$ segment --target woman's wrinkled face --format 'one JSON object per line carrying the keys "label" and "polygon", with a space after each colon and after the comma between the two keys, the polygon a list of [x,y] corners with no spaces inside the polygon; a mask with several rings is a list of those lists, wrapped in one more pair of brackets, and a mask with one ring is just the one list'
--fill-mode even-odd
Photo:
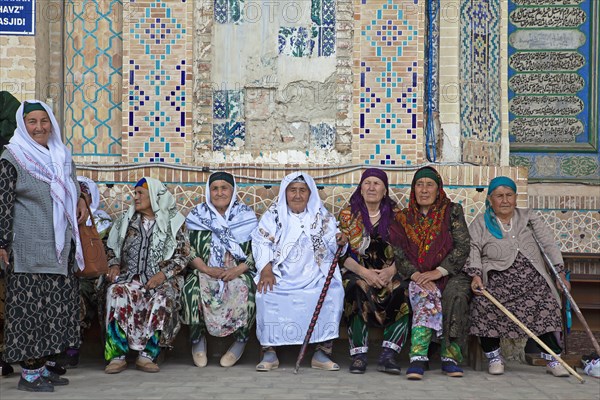
{"label": "woman's wrinkled face", "polygon": [[500,186],[493,191],[489,196],[488,194],[488,199],[494,212],[498,217],[502,218],[507,219],[511,218],[513,214],[516,207],[517,200],[517,196],[515,192],[510,188],[505,186]]}
{"label": "woman's wrinkled face", "polygon": [[210,184],[209,188],[210,194],[210,200],[212,204],[217,210],[219,213],[224,214],[229,206],[231,202],[234,190],[233,186],[224,180],[216,180]]}
{"label": "woman's wrinkled face", "polygon": [[137,186],[134,191],[134,203],[136,212],[141,213],[145,215],[153,215],[153,212],[149,194],[149,190],[141,186]]}
{"label": "woman's wrinkled face", "polygon": [[52,123],[46,111],[36,110],[28,113],[24,118],[25,125],[28,133],[35,142],[47,148],[50,136],[52,132]]}
{"label": "woman's wrinkled face", "polygon": [[293,213],[300,213],[305,210],[309,200],[311,192],[307,184],[302,182],[294,182],[287,186],[286,191],[286,199],[288,207]]}
{"label": "woman's wrinkled face", "polygon": [[421,207],[428,208],[435,203],[438,193],[438,185],[433,179],[429,178],[421,178],[416,181],[414,188],[417,204]]}
{"label": "woman's wrinkled face", "polygon": [[361,185],[361,194],[366,204],[367,203],[375,203],[379,204],[382,200],[386,194],[387,190],[386,190],[384,182],[380,179],[376,177],[369,177],[364,179]]}

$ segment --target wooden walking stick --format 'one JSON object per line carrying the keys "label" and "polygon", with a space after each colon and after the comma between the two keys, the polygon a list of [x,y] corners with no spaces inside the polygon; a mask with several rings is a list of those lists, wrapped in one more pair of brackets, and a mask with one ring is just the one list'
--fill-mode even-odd
{"label": "wooden walking stick", "polygon": [[299,354],[296,363],[294,373],[297,374],[308,344],[313,332],[324,301],[334,273],[337,265],[339,256],[340,256],[344,246],[339,246],[335,254],[319,298],[306,334]]}
{"label": "wooden walking stick", "polygon": [[486,290],[481,288],[480,293],[481,293],[496,306],[505,314],[516,324],[530,337],[536,341],[548,354],[550,354],[566,368],[568,372],[575,376],[582,384],[585,380],[545,344],[507,309]]}
{"label": "wooden walking stick", "polygon": [[594,348],[596,352],[596,354],[600,355],[600,347],[596,339],[583,315],[568,289],[563,281],[560,277],[558,272],[552,263],[549,257],[543,248],[541,244],[533,231],[533,229],[530,224],[533,237],[537,244],[543,256],[546,263],[549,268],[553,273],[556,279],[560,284],[562,288],[563,293],[567,298],[571,304],[571,308],[575,313],[585,329],[588,335],[592,342]]}

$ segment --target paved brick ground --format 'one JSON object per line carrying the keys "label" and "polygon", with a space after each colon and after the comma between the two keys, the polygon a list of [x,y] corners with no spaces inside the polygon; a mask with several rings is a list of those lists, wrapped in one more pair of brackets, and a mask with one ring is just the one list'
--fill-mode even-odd
{"label": "paved brick ground", "polygon": [[[377,353],[370,354],[370,367],[365,375],[353,375],[348,372],[349,358],[342,343],[336,343],[335,359],[341,364],[342,370],[338,372],[326,372],[309,369],[310,352],[297,375],[292,372],[298,347],[292,347],[280,354],[281,368],[267,373],[255,372],[254,367],[258,360],[258,350],[249,347],[238,365],[227,370],[218,366],[219,354],[225,350],[223,345],[210,347],[211,357],[207,368],[199,369],[193,366],[191,357],[183,346],[168,355],[158,374],[150,374],[135,370],[132,358],[127,370],[117,375],[107,375],[103,373],[104,365],[99,348],[84,353],[79,368],[70,370],[66,375],[71,381],[70,385],[56,388],[53,394],[26,393],[16,390],[18,375],[0,379],[0,400],[51,399],[112,399],[171,399],[287,399],[457,399],[574,399],[589,400],[600,399],[600,379],[586,377],[586,384],[581,384],[574,378],[556,378],[546,374],[544,367],[535,367],[514,362],[508,363],[505,375],[495,376],[465,368],[465,378],[449,378],[441,374],[438,364],[432,364],[432,370],[427,372],[423,381],[408,381],[405,376],[392,376],[375,371]],[[407,368],[406,357],[402,357],[402,368]]]}

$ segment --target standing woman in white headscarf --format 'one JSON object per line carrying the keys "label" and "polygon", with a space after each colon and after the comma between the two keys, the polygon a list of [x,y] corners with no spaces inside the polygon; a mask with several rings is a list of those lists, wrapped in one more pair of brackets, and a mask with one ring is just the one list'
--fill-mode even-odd
{"label": "standing woman in white headscarf", "polygon": [[[256,371],[268,371],[279,367],[279,362],[275,350],[276,346],[302,344],[333,260],[338,245],[347,245],[347,238],[338,231],[336,219],[324,206],[320,198],[313,178],[302,172],[296,172],[288,175],[282,180],[278,198],[261,218],[257,228],[252,235],[253,253],[258,273],[255,278],[257,285],[256,301],[257,311],[257,336],[262,347],[263,358],[256,367]],[[316,350],[311,361],[311,368],[333,371],[339,370],[339,365],[331,360],[333,339],[338,338],[340,321],[343,309],[344,292],[339,267],[336,268],[309,343],[316,343]]]}
{"label": "standing woman in white headscarf", "polygon": [[219,337],[234,336],[234,342],[220,360],[221,367],[232,367],[242,355],[249,337],[250,331],[255,319],[255,285],[253,280],[255,272],[250,236],[257,224],[257,219],[253,210],[237,199],[235,181],[231,174],[220,171],[212,174],[207,182],[206,202],[200,204],[190,211],[186,221],[189,230],[192,249],[190,268],[182,294],[183,300],[182,319],[184,324],[189,325],[194,364],[199,367],[207,366],[206,334]]}
{"label": "standing woman in white headscarf", "polygon": [[180,294],[184,279],[182,274],[188,263],[190,249],[184,216],[178,211],[175,199],[164,184],[156,179],[144,177],[135,186],[134,204],[114,224],[107,241],[107,253],[109,268],[107,280],[113,284],[107,288],[106,301],[106,335],[104,356],[108,362],[104,373],[113,374],[121,372],[127,367],[126,356],[130,348],[137,351],[136,368],[145,372],[160,372],[156,360],[162,347],[171,347],[174,338],[180,328],[179,313],[180,307]]}
{"label": "standing woman in white headscarf", "polygon": [[5,362],[21,362],[22,375],[18,385],[19,390],[39,392],[53,392],[55,386],[68,384],[68,380],[46,368],[47,359],[70,347],[79,347],[79,307],[78,282],[74,274],[75,268],[83,269],[83,257],[77,222],[83,222],[88,215],[76,181],[75,169],[69,149],[62,143],[59,126],[49,106],[35,99],[21,104],[16,114],[17,128],[0,160],[0,259],[6,269],[6,283]]}

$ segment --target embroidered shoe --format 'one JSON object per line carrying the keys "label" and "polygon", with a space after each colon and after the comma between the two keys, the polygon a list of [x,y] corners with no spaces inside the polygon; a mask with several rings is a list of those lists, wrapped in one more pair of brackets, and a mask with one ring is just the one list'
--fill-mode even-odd
{"label": "embroidered shoe", "polygon": [[22,377],[21,377],[18,383],[17,389],[22,391],[35,392],[54,392],[54,386],[49,382],[45,380],[40,377],[36,378],[32,383],[28,381]]}
{"label": "embroidered shoe", "polygon": [[492,375],[502,375],[504,372],[504,363],[501,357],[489,360],[488,370],[488,373]]}
{"label": "embroidered shoe", "polygon": [[582,362],[584,366],[584,373],[585,373],[590,376],[596,378],[600,378],[600,359],[595,359],[583,360],[582,358]]}
{"label": "embroidered shoe", "polygon": [[561,364],[557,361],[551,361],[547,363],[546,369],[546,373],[551,374],[556,377],[569,377],[570,375],[566,368]]}
{"label": "embroidered shoe", "polygon": [[364,374],[367,368],[367,358],[366,353],[359,353],[361,354],[356,354],[352,356],[352,362],[349,368],[350,373],[359,374]]}
{"label": "embroidered shoe", "polygon": [[463,377],[464,373],[463,369],[459,367],[455,361],[445,360],[447,361],[442,361],[442,365],[441,368],[443,373],[450,377]]}
{"label": "embroidered shoe", "polygon": [[47,370],[54,373],[58,375],[63,375],[67,372],[65,368],[56,361],[52,360],[48,360],[45,365]]}
{"label": "embroidered shoe", "polygon": [[412,361],[409,366],[409,367],[406,372],[407,379],[412,380],[421,380],[423,377],[425,370],[425,362],[423,361]]}

